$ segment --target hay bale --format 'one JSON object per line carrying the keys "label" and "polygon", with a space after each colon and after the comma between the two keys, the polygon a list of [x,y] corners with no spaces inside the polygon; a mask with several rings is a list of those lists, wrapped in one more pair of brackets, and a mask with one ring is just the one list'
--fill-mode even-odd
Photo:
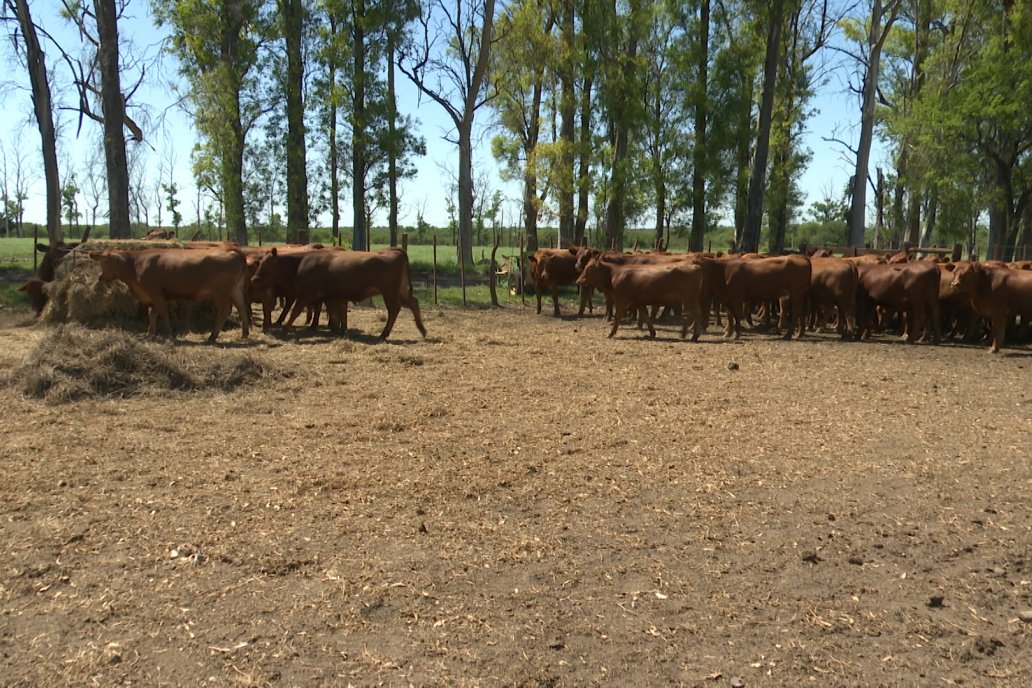
{"label": "hay bale", "polygon": [[[118,281],[106,284],[99,282],[100,270],[96,262],[89,258],[89,251],[102,251],[109,248],[120,250],[139,250],[151,248],[182,248],[182,244],[176,241],[109,240],[92,240],[84,243],[69,253],[58,265],[55,271],[55,279],[44,287],[50,301],[41,316],[42,321],[51,324],[74,322],[93,327],[119,327],[139,330],[147,328],[146,312],[124,284]],[[193,303],[174,301],[169,304],[170,317],[174,329],[201,332],[210,330],[214,316],[214,306],[209,302]]]}
{"label": "hay bale", "polygon": [[96,397],[118,397],[166,393],[171,390],[195,391],[202,390],[230,391],[246,384],[253,384],[271,375],[285,376],[254,356],[234,354],[212,350],[206,355],[192,350],[188,356],[171,345],[146,342],[114,330],[90,330],[74,323],[55,327],[39,343],[23,364],[8,375],[4,382],[27,396],[51,403],[58,403]]}

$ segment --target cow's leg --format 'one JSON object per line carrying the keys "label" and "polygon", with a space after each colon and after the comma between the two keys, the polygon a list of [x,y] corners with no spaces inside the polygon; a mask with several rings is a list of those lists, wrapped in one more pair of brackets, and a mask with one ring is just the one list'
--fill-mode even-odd
{"label": "cow's leg", "polygon": [[552,287],[552,296],[554,308],[554,314],[556,318],[560,317],[559,296],[559,289],[558,285]]}
{"label": "cow's leg", "polygon": [[624,316],[626,308],[626,306],[622,303],[614,301],[614,308],[613,325],[608,336],[610,338],[614,337],[618,329],[620,322]]}
{"label": "cow's leg", "polygon": [[640,313],[643,317],[648,328],[650,338],[656,338],[656,332],[654,326],[654,311],[658,309],[658,307],[654,307],[650,310],[649,306],[645,305],[640,307]]}
{"label": "cow's leg", "polygon": [[422,336],[426,338],[426,329],[422,320],[418,299],[414,296],[403,294],[401,298],[402,303],[412,311],[415,321],[417,327]]}
{"label": "cow's leg", "polygon": [[[154,298],[150,306],[152,313],[156,313],[156,316],[162,320],[165,326],[165,330],[169,339],[174,339],[174,335],[171,324],[167,300],[161,295]],[[156,334],[156,326],[153,330],[153,334]]]}
{"label": "cow's leg", "polygon": [[[250,302],[245,290],[234,295],[233,304],[236,309],[241,322],[241,338],[246,339],[249,337],[250,325],[252,315]],[[229,304],[227,304],[227,318],[229,313]]]}
{"label": "cow's leg", "polygon": [[283,305],[282,310],[275,323],[277,327],[282,327],[292,307],[295,302],[295,298],[292,296],[285,296],[283,299]]}
{"label": "cow's leg", "polygon": [[232,303],[230,299],[224,296],[214,297],[213,301],[215,308],[215,317],[212,331],[208,339],[209,342],[215,342],[223,328],[232,308]]}
{"label": "cow's leg", "polygon": [[998,353],[1005,340],[1006,328],[1008,319],[1006,311],[992,314],[990,318],[991,328],[991,338],[990,353]]}
{"label": "cow's leg", "polygon": [[389,297],[384,294],[384,302],[388,312],[388,317],[384,328],[380,335],[380,339],[386,339],[389,335],[394,325],[401,307],[399,301],[396,297]]}
{"label": "cow's leg", "polygon": [[796,294],[787,299],[781,301],[781,306],[782,312],[788,306],[791,310],[790,317],[787,319],[789,326],[785,334],[786,339],[791,338],[798,339],[804,336],[806,327],[806,320],[804,313],[805,294]]}
{"label": "cow's leg", "polygon": [[310,309],[310,315],[311,317],[309,327],[311,330],[315,330],[318,326],[323,305],[322,300],[314,302]]}
{"label": "cow's leg", "polygon": [[283,333],[286,334],[290,329],[294,322],[305,309],[307,305],[302,299],[296,299],[292,310],[289,317],[283,326]]}
{"label": "cow's leg", "polygon": [[932,343],[936,345],[940,344],[942,327],[941,320],[941,316],[940,305],[937,297],[930,300],[928,308]]}
{"label": "cow's leg", "polygon": [[542,290],[543,286],[535,280],[535,292],[537,304],[537,314],[541,314],[542,308]]}
{"label": "cow's leg", "polygon": [[578,316],[583,316],[586,308],[588,308],[589,312],[593,312],[593,308],[592,297],[593,291],[592,287],[582,286],[579,288],[580,302]]}
{"label": "cow's leg", "polygon": [[[706,319],[704,309],[701,303],[697,300],[689,300],[684,305],[685,314],[690,314],[693,320],[693,335],[691,339],[692,342],[697,342],[700,336],[706,330]],[[683,339],[687,332],[687,321],[685,321],[682,337]]]}
{"label": "cow's leg", "polygon": [[147,337],[151,337],[156,336],[157,326],[157,310],[152,305],[146,307],[148,320],[148,326],[146,334]]}
{"label": "cow's leg", "polygon": [[726,305],[728,310],[727,327],[725,336],[733,340],[739,340],[741,331],[741,322],[745,305],[743,302],[730,302]]}

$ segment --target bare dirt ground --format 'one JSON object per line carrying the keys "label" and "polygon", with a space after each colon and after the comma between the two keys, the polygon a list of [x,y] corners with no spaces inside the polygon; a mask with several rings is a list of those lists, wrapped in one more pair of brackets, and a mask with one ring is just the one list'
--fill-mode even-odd
{"label": "bare dirt ground", "polygon": [[[420,341],[410,315],[403,311],[390,343],[377,343],[383,309],[355,309],[349,340],[321,336],[257,337],[243,345],[228,331],[217,347],[201,345],[202,334],[182,338],[175,349],[201,361],[248,354],[291,376],[275,375],[232,392],[176,391],[52,404],[25,397],[13,386],[0,386],[0,545],[0,685],[777,685],[1032,685],[1032,626],[1018,617],[1032,606],[1032,352],[1023,348],[992,357],[981,347],[903,345],[886,337],[871,343],[840,343],[828,334],[793,343],[750,333],[739,343],[721,343],[714,326],[698,345],[678,341],[672,325],[651,342],[629,327],[609,341],[600,317],[558,320],[510,306],[503,310],[425,309],[430,338]],[[23,313],[0,313],[0,371],[15,372],[46,332]]]}

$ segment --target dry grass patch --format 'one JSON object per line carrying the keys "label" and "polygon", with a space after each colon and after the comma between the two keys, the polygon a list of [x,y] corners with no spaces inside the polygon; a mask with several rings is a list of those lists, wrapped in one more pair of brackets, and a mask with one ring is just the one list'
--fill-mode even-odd
{"label": "dry grass patch", "polygon": [[92,330],[73,324],[59,325],[45,335],[23,364],[10,374],[6,382],[27,396],[57,403],[94,397],[160,394],[170,390],[202,390],[231,391],[245,384],[257,382],[270,375],[283,376],[275,368],[251,355],[227,354],[211,349],[186,353],[168,344],[144,342],[116,330]]}

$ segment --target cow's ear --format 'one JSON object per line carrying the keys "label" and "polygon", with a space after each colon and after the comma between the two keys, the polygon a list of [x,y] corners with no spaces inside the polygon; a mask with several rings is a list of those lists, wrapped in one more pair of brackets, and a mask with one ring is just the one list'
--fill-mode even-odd
{"label": "cow's ear", "polygon": [[27,292],[29,287],[29,282],[27,282],[17,289],[17,291],[22,292]]}
{"label": "cow's ear", "polygon": [[36,243],[35,248],[37,252],[45,253],[49,251],[51,247],[46,244],[42,243]]}
{"label": "cow's ear", "polygon": [[272,247],[270,251],[270,255],[275,256],[277,256],[278,255],[276,247]]}
{"label": "cow's ear", "polygon": [[89,257],[95,261],[101,261],[105,254],[101,252],[89,252]]}
{"label": "cow's ear", "polygon": [[532,255],[530,256],[528,256],[528,258],[529,262],[534,263],[536,263],[538,259],[537,258],[536,256]]}
{"label": "cow's ear", "polygon": [[954,271],[957,266],[954,263],[951,262],[944,264],[943,268],[947,271],[952,272]]}

